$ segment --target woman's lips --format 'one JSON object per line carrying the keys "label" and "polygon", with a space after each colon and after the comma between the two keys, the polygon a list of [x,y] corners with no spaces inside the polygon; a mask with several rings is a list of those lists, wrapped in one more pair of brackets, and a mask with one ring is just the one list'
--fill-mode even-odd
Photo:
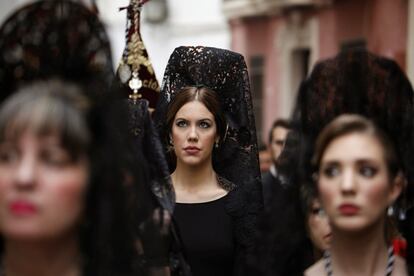
{"label": "woman's lips", "polygon": [[330,242],[332,237],[332,233],[330,233],[325,235],[324,235],[323,239],[327,242]]}
{"label": "woman's lips", "polygon": [[353,204],[343,204],[339,206],[339,210],[341,214],[346,216],[350,216],[354,215],[359,212],[360,208],[357,206]]}
{"label": "woman's lips", "polygon": [[191,155],[195,155],[196,154],[199,152],[200,152],[200,148],[196,147],[193,147],[192,146],[184,148],[184,150],[187,154]]}
{"label": "woman's lips", "polygon": [[9,204],[9,209],[12,214],[21,216],[25,216],[34,214],[38,212],[38,209],[36,205],[28,201],[20,200],[16,200],[18,201],[14,201]]}

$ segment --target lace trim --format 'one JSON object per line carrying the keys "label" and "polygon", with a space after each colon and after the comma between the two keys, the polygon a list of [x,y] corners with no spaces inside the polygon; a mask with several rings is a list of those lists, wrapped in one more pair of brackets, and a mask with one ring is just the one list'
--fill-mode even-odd
{"label": "lace trim", "polygon": [[236,185],[230,181],[221,176],[217,175],[217,180],[219,185],[225,190],[230,192],[236,188]]}

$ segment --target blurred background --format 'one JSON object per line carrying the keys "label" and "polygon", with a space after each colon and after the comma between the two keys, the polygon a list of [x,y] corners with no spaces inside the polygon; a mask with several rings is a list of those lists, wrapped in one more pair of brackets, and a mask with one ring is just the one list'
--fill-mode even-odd
{"label": "blurred background", "polygon": [[[317,61],[331,57],[341,50],[354,47],[363,47],[373,52],[396,60],[413,82],[414,78],[414,0],[151,0],[144,5],[141,20],[141,33],[159,82],[161,81],[169,56],[175,47],[183,45],[202,45],[229,49],[244,54],[248,66],[252,89],[259,143],[265,145],[268,131],[274,119],[289,116],[293,106],[299,84],[307,75]],[[130,0],[96,0],[102,20],[106,26],[111,39],[114,61],[117,66],[125,44],[126,10],[119,11],[119,7],[126,7]],[[2,23],[13,10],[31,1],[27,0],[0,0],[0,19]],[[88,5],[90,0],[84,0]]]}

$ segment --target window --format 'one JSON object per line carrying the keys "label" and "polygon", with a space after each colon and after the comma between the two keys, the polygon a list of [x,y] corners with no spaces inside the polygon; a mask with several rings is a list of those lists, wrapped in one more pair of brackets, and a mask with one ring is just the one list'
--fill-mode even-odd
{"label": "window", "polygon": [[259,148],[266,142],[266,136],[263,132],[262,123],[263,117],[262,113],[263,99],[263,93],[264,71],[264,59],[262,55],[258,56],[252,56],[250,59],[250,74],[252,93],[253,110],[255,118],[255,122],[258,140]]}
{"label": "window", "polygon": [[291,55],[290,74],[289,80],[290,82],[290,87],[288,91],[286,96],[288,100],[287,102],[288,112],[289,116],[292,112],[296,101],[297,94],[301,83],[306,78],[309,71],[310,49],[308,48],[299,48],[294,50],[293,50]]}

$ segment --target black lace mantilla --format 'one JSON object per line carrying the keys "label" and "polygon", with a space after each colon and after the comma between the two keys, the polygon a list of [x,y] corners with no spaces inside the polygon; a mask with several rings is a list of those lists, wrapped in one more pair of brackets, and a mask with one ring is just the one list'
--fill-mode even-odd
{"label": "black lace mantilla", "polygon": [[[360,114],[374,121],[380,128],[384,130],[396,146],[403,171],[410,184],[414,182],[413,154],[414,146],[414,93],[410,82],[396,62],[392,60],[372,54],[363,50],[351,50],[339,54],[334,58],[322,61],[315,66],[309,78],[304,81],[300,89],[294,113],[294,124],[302,145],[297,151],[285,152],[302,158],[301,165],[306,170],[305,175],[311,176],[310,158],[313,153],[313,146],[317,136],[326,125],[337,116],[345,113]],[[409,184],[408,189],[409,194],[414,195],[414,189]],[[304,180],[312,184],[309,178]]]}
{"label": "black lace mantilla", "polygon": [[236,187],[236,185],[228,180],[224,178],[221,176],[217,175],[217,180],[219,184],[223,189],[227,191],[231,191],[235,189]]}
{"label": "black lace mantilla", "polygon": [[[228,210],[236,218],[237,230],[236,235],[240,245],[245,248],[252,247],[257,217],[262,208],[262,197],[256,134],[248,73],[243,56],[237,53],[227,50],[209,47],[182,47],[175,48],[171,55],[166,68],[161,89],[161,95],[156,110],[155,118],[156,126],[161,133],[163,137],[167,137],[165,119],[168,105],[180,89],[189,85],[204,85],[216,91],[220,97],[228,125],[226,136],[218,150],[213,154],[213,165],[218,175],[234,184],[235,188],[230,192]],[[168,147],[165,139],[164,148]]]}
{"label": "black lace mantilla", "polygon": [[95,14],[80,4],[70,1],[38,1],[21,8],[13,14],[5,21],[0,30],[0,79],[1,99],[5,98],[20,85],[34,80],[58,77],[73,82],[86,84],[90,87],[98,87],[102,89],[89,89],[105,93],[113,80],[113,74],[112,61],[109,40],[104,27]]}
{"label": "black lace mantilla", "polygon": [[133,137],[135,146],[141,149],[142,153],[148,168],[149,178],[151,182],[150,187],[153,193],[162,207],[172,213],[175,201],[175,197],[170,177],[167,163],[165,157],[162,145],[160,141],[158,133],[150,117],[148,107],[148,101],[144,100],[135,101],[131,99],[126,100],[128,108],[129,119],[128,124],[129,131]]}

